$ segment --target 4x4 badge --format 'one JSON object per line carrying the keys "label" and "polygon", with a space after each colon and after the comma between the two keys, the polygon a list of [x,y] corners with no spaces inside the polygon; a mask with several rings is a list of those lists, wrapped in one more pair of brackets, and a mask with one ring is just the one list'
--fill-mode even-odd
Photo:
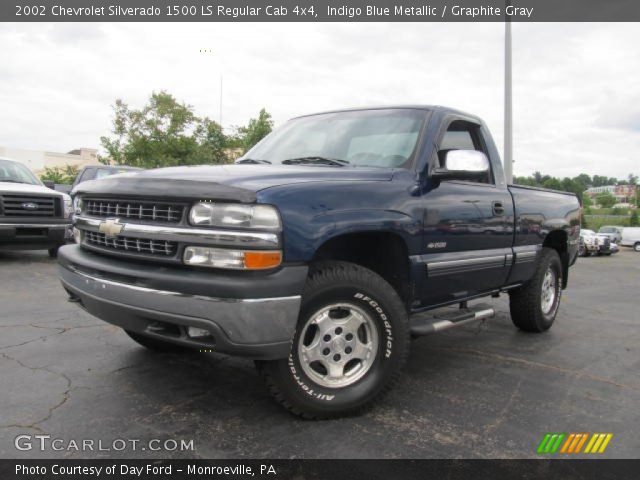
{"label": "4x4 badge", "polygon": [[99,228],[99,232],[104,234],[108,237],[114,237],[121,233],[124,227],[124,224],[120,224],[118,219],[108,219],[100,223]]}

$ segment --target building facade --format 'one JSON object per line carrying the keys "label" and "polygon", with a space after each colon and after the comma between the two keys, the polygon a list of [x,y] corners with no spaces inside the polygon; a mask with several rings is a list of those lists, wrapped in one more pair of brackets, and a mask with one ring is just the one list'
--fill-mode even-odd
{"label": "building facade", "polygon": [[0,146],[0,157],[17,161],[24,164],[33,172],[37,175],[41,174],[45,168],[62,167],[69,165],[74,165],[80,167],[87,165],[95,165],[99,164],[97,156],[98,149],[88,148],[83,148],[75,149],[65,153],[13,148]]}
{"label": "building facade", "polygon": [[594,187],[587,189],[585,193],[590,197],[593,198],[602,193],[609,193],[615,197],[618,203],[626,204],[627,203],[631,203],[635,202],[637,186],[635,185],[611,185],[607,186]]}

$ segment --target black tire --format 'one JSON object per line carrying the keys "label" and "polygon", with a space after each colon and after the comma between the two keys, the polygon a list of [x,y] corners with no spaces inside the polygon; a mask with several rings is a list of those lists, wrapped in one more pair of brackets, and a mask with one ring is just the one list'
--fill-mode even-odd
{"label": "black tire", "polygon": [[[524,331],[540,333],[550,329],[555,319],[561,299],[562,289],[562,265],[559,255],[555,250],[548,248],[543,248],[532,279],[525,285],[509,292],[511,317],[515,326]],[[547,271],[552,271],[555,278],[555,283],[553,289],[555,293],[549,308],[545,311],[543,307],[543,287]]]}
{"label": "black tire", "polygon": [[152,351],[168,353],[184,353],[192,351],[191,349],[158,339],[149,337],[132,331],[125,330],[125,333],[132,339],[140,345]]}
{"label": "black tire", "polygon": [[50,258],[56,258],[58,253],[59,248],[63,245],[57,245],[53,247],[48,249],[48,253]]}
{"label": "black tire", "polygon": [[634,249],[636,252],[640,252],[640,242],[636,242],[634,245]]}
{"label": "black tire", "polygon": [[[359,413],[392,388],[399,378],[409,352],[409,324],[406,308],[397,293],[382,277],[363,267],[345,262],[324,262],[312,267],[305,287],[298,324],[293,340],[289,359],[255,362],[274,398],[292,413],[307,419],[319,419],[332,418]],[[312,378],[303,370],[311,368],[312,363],[307,362],[302,366],[298,350],[307,339],[301,339],[303,329],[307,331],[314,325],[311,321],[324,309],[329,318],[337,304],[365,315],[370,330],[377,340],[377,348],[371,347],[371,352],[375,352],[373,359],[364,360],[369,366],[362,369],[363,375],[352,383],[344,386],[322,385],[322,380]],[[324,345],[334,349],[334,345],[340,345],[342,329],[331,327],[336,340]],[[318,341],[326,341],[327,336],[316,326]],[[326,354],[325,350],[327,366],[332,356],[334,360],[341,355]],[[348,353],[346,348],[342,352],[344,362]],[[355,338],[347,334],[343,339]],[[343,373],[347,372],[348,362]]]}

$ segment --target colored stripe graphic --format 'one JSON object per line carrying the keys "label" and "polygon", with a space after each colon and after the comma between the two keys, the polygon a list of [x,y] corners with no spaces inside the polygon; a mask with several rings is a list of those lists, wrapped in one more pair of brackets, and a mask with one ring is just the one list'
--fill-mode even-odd
{"label": "colored stripe graphic", "polygon": [[551,454],[556,453],[562,441],[565,437],[565,433],[547,433],[539,445],[536,453],[543,454]]}
{"label": "colored stripe graphic", "polygon": [[[537,454],[553,454],[557,453],[566,454],[574,454],[585,453],[589,454],[604,453],[613,436],[613,433],[592,433],[583,432],[581,433],[548,433],[544,436],[537,449]],[[586,449],[582,450],[586,443]]]}
{"label": "colored stripe graphic", "polygon": [[586,448],[584,453],[604,453],[610,441],[614,434],[608,433],[594,433],[591,438]]}

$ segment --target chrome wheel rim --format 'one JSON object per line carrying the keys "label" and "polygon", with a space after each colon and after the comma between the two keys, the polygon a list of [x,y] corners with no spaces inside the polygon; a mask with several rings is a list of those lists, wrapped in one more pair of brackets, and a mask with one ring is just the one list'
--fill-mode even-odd
{"label": "chrome wheel rim", "polygon": [[302,368],[307,376],[320,386],[328,388],[342,388],[357,382],[370,370],[376,358],[378,349],[378,333],[373,318],[362,309],[352,304],[342,303],[329,305],[311,315],[301,332],[297,347],[298,357]]}
{"label": "chrome wheel rim", "polygon": [[554,306],[557,294],[556,289],[557,277],[555,272],[550,266],[546,272],[544,276],[542,284],[541,301],[541,308],[543,313],[546,314],[550,313]]}

